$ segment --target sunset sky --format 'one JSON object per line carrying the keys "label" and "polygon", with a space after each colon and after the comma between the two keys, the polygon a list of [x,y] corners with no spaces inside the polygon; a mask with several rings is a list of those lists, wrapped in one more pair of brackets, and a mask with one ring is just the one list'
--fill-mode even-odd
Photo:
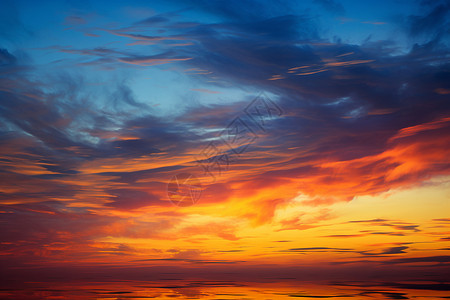
{"label": "sunset sky", "polygon": [[[0,1],[0,266],[4,285],[38,276],[42,279],[83,277],[135,279],[173,272],[183,276],[225,278],[233,272],[253,281],[269,276],[305,278],[315,280],[345,278],[433,280],[443,282],[450,270],[450,1],[362,1],[350,0],[270,1],[242,0],[106,1],[60,1]],[[174,181],[181,178],[198,192],[192,196],[187,185],[178,191]]]}

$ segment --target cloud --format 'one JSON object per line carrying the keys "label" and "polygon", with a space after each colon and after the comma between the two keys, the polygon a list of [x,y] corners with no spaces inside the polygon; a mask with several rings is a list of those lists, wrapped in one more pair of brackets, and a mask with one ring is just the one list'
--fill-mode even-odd
{"label": "cloud", "polygon": [[409,299],[407,293],[389,292],[388,292],[369,291],[366,292],[363,292],[358,295],[365,296],[373,297],[370,295],[378,294],[384,297],[386,297],[386,299]]}
{"label": "cloud", "polygon": [[308,253],[308,252],[312,253],[321,252],[353,252],[353,249],[345,248],[340,248],[322,247],[305,247],[301,248],[292,248],[284,251],[291,252]]}
{"label": "cloud", "polygon": [[124,33],[118,30],[104,30],[109,33],[117,36],[126,37],[138,40],[145,41],[152,41],[152,42],[168,40],[184,40],[186,39],[180,36],[148,36],[144,35],[132,34]]}
{"label": "cloud", "polygon": [[157,196],[147,192],[137,190],[127,189],[115,189],[105,191],[115,196],[111,198],[112,202],[108,203],[108,205],[121,210],[126,210],[135,209],[147,206],[156,205],[169,205],[167,201],[161,201]]}
{"label": "cloud", "polygon": [[384,250],[379,254],[395,254],[406,253],[406,252],[402,250],[405,250],[409,248],[405,246],[401,246],[397,247],[392,247]]}
{"label": "cloud", "polygon": [[[450,262],[450,256],[429,256],[425,257],[412,257],[404,258],[392,259],[385,262],[386,263],[393,264],[397,264],[418,263],[446,263]],[[445,267],[445,264],[441,265]]]}
{"label": "cloud", "polygon": [[249,0],[239,1],[235,0],[227,1],[218,1],[212,2],[205,0],[184,0],[179,2],[186,4],[191,9],[205,11],[214,15],[222,17],[224,20],[228,20],[241,22],[245,22],[248,20],[260,20],[277,14],[281,15],[289,13],[293,5],[290,1],[281,0],[277,0],[270,3],[265,3],[263,4],[255,0]]}
{"label": "cloud", "polygon": [[394,221],[382,219],[374,219],[370,220],[364,220],[350,221],[347,223],[364,223],[368,225],[375,226],[386,226],[391,227],[398,230],[412,231],[417,232],[421,230],[417,228],[419,227],[419,225],[411,224],[403,222]]}
{"label": "cloud", "polygon": [[363,251],[359,252],[360,254],[368,256],[381,256],[385,255],[398,254],[407,253],[405,250],[409,248],[408,246],[396,246],[398,247],[393,247],[387,248],[378,252]]}
{"label": "cloud", "polygon": [[0,49],[0,65],[4,66],[5,65],[12,65],[16,62],[16,58],[11,54],[9,53],[7,49]]}
{"label": "cloud", "polygon": [[[448,129],[448,117],[441,113],[449,110],[441,94],[430,93],[438,88],[447,88],[446,73],[440,64],[428,65],[424,68],[421,62],[424,55],[418,47],[408,53],[394,56],[386,48],[381,51],[374,44],[352,45],[338,43],[320,44],[315,22],[305,16],[267,16],[244,22],[237,16],[228,15],[227,20],[219,24],[193,24],[189,27],[171,27],[172,32],[159,36],[136,34],[132,30],[151,22],[158,24],[170,24],[172,16],[156,17],[110,33],[137,40],[164,40],[182,37],[196,42],[188,49],[143,55],[105,47],[80,50],[69,48],[57,48],[66,53],[93,56],[115,62],[147,66],[177,62],[182,62],[197,70],[206,70],[237,86],[269,91],[277,95],[277,102],[288,114],[273,121],[268,135],[256,142],[248,152],[248,158],[242,158],[232,166],[238,170],[249,165],[247,176],[239,178],[243,190],[236,192],[228,182],[221,183],[219,196],[205,194],[204,203],[211,204],[231,200],[230,196],[241,197],[249,193],[245,190],[261,191],[270,185],[283,186],[285,193],[282,198],[272,196],[256,198],[248,202],[259,203],[260,210],[246,214],[258,224],[271,221],[276,209],[300,192],[310,197],[302,203],[313,206],[326,205],[339,201],[349,201],[358,195],[375,195],[393,188],[417,184],[430,177],[446,173],[447,158],[443,151],[448,145],[448,138],[432,139],[429,133],[444,137]],[[192,109],[177,119],[178,125],[151,116],[127,117],[120,125],[109,116],[92,114],[87,118],[101,125],[82,130],[86,137],[99,139],[94,144],[67,136],[67,132],[74,129],[81,115],[66,119],[60,117],[60,108],[44,107],[52,117],[31,113],[43,110],[41,106],[28,100],[29,113],[5,105],[5,115],[14,116],[14,120],[35,119],[33,126],[13,120],[24,130],[65,155],[69,160],[64,165],[54,166],[44,164],[26,172],[48,179],[88,172],[114,177],[106,189],[114,188],[121,183],[137,184],[140,180],[154,180],[161,175],[170,177],[171,171],[184,169],[191,158],[186,154],[190,151],[201,151],[201,137],[189,131],[227,124],[234,116],[245,99],[236,105],[223,104]],[[123,83],[111,95],[111,102],[116,109],[125,105],[146,110],[146,106],[136,101],[129,87]],[[169,165],[160,164],[150,167],[151,155],[158,157],[178,157]],[[417,225],[394,223],[393,228],[404,231],[418,231]],[[428,61],[439,62],[440,53],[430,49],[425,56]],[[222,81],[197,91],[212,91],[215,85],[223,87]],[[275,74],[284,74],[282,79],[266,83]],[[76,111],[76,105],[66,102],[67,111]],[[85,161],[69,159],[74,153],[83,157]],[[123,158],[141,158],[142,163],[131,160],[124,163]],[[151,192],[160,198],[163,192]],[[47,125],[53,116],[55,124]],[[213,190],[213,186],[206,186],[206,191]],[[437,149],[431,153],[423,149]],[[37,96],[42,97],[42,92],[36,91]],[[120,129],[109,130],[113,125]],[[64,128],[58,124],[70,124]],[[163,152],[169,146],[171,152]],[[427,98],[427,105],[421,100]],[[99,60],[95,64],[105,63]]]}
{"label": "cloud", "polygon": [[86,56],[95,56],[100,58],[94,61],[82,62],[80,64],[85,66],[90,65],[98,65],[102,66],[106,64],[117,62],[136,65],[147,66],[159,65],[168,63],[186,61],[192,59],[192,57],[172,57],[176,54],[172,51],[151,55],[138,55],[123,51],[119,51],[112,49],[103,47],[91,49],[79,49],[55,47],[51,48],[64,53],[76,54]]}
{"label": "cloud", "polygon": [[215,91],[214,91],[206,89],[190,89],[193,91],[202,92],[202,93],[217,94],[221,92]]}
{"label": "cloud", "polygon": [[440,129],[442,127],[447,125],[450,120],[450,118],[445,117],[440,119],[426,123],[409,127],[404,128],[400,130],[398,134],[392,137],[391,140],[393,140],[403,138],[417,134],[425,131],[432,130]]}
{"label": "cloud", "polygon": [[65,18],[65,22],[69,25],[82,25],[87,23],[86,19],[80,16],[72,15],[70,15]]}
{"label": "cloud", "polygon": [[343,15],[345,14],[345,10],[343,6],[339,2],[332,0],[314,0],[314,2],[318,4],[328,11],[339,15]]}
{"label": "cloud", "polygon": [[429,38],[434,38],[438,37],[440,38],[444,35],[448,35],[448,16],[450,12],[450,4],[446,1],[442,2],[436,1],[433,5],[429,5],[429,11],[424,15],[412,15],[408,17],[408,22],[410,34],[414,36],[424,35],[428,35]]}
{"label": "cloud", "polygon": [[0,3],[0,38],[4,40],[4,41],[13,42],[32,36],[33,32],[28,28],[24,24],[20,17],[20,15],[18,7],[14,1],[7,0]]}
{"label": "cloud", "polygon": [[439,222],[444,222],[442,223],[450,222],[450,218],[441,218],[437,219],[433,219],[432,221]]}
{"label": "cloud", "polygon": [[159,55],[155,56],[145,57],[123,57],[118,59],[118,61],[129,64],[133,64],[143,66],[150,66],[164,64],[181,61],[186,61],[192,59],[191,57],[179,58],[163,58]]}
{"label": "cloud", "polygon": [[215,222],[210,222],[203,224],[189,225],[180,229],[177,233],[177,236],[183,237],[188,236],[205,235],[212,236],[216,236],[226,240],[232,241],[236,241],[240,239],[236,234],[237,226],[235,225],[228,224],[225,222],[213,221]]}
{"label": "cloud", "polygon": [[[426,155],[422,150],[426,148],[443,149],[448,146],[448,139],[431,140],[417,132],[412,140],[405,140],[388,143],[389,139],[408,127],[420,113],[422,122],[411,126],[423,126],[438,119],[440,136],[448,130],[445,118],[436,114],[436,106],[441,106],[443,111],[449,110],[442,100],[434,94],[431,86],[437,83],[427,76],[441,72],[439,67],[427,67],[426,71],[417,65],[406,63],[416,61],[419,52],[415,50],[408,54],[396,56],[394,65],[389,64],[389,68],[382,67],[386,62],[395,60],[369,45],[360,46],[335,44],[325,46],[293,47],[288,43],[296,37],[302,39],[302,32],[290,31],[271,40],[280,27],[287,28],[294,18],[283,18],[284,26],[275,25],[265,34],[268,47],[256,47],[260,41],[259,37],[243,39],[227,35],[219,39],[220,30],[209,33],[201,32],[197,38],[202,41],[203,48],[193,46],[190,51],[195,58],[192,67],[209,70],[236,84],[253,86],[280,94],[280,106],[298,118],[281,118],[275,122],[271,135],[280,137],[276,142],[286,148],[298,147],[298,140],[309,148],[299,146],[299,153],[291,152],[293,158],[287,167],[274,168],[261,176],[275,178],[280,176],[306,179],[309,183],[298,187],[302,192],[318,199],[310,204],[318,203],[329,195],[333,195],[326,203],[334,202],[338,198],[350,201],[355,195],[369,194],[374,195],[393,188],[417,183],[431,176],[446,173],[443,169],[448,162],[442,152]],[[312,72],[319,77],[309,77],[303,82],[291,75],[268,85],[266,79],[296,67],[309,65],[337,67],[322,73]],[[428,110],[422,111],[419,98],[414,106],[402,107],[402,98],[415,94],[417,89],[430,95],[431,103]],[[254,25],[241,24],[231,28],[238,33],[266,27],[262,21]],[[339,61],[322,63],[342,54],[354,52],[352,61],[340,56]],[[328,157],[333,157],[334,162],[318,164],[315,158],[319,161],[324,154]],[[289,138],[281,139],[279,128],[292,134]],[[424,75],[430,79],[421,80],[406,73]],[[405,73],[399,66],[411,65],[411,70]],[[362,181],[351,183],[349,178],[368,178]],[[342,184],[347,184],[348,189],[332,190]],[[345,195],[345,190],[351,190],[355,193]],[[435,53],[433,57],[439,61],[439,53]],[[382,110],[390,113],[371,113]],[[284,56],[273,55],[282,51]],[[328,179],[324,174],[334,174]],[[398,119],[401,110],[404,117]],[[274,20],[265,20],[267,25]],[[357,129],[351,124],[359,124]],[[295,168],[302,162],[302,167]]]}

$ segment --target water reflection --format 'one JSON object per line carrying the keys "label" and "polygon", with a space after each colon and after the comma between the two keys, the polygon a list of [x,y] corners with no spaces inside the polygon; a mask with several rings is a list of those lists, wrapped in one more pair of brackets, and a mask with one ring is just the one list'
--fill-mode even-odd
{"label": "water reflection", "polygon": [[98,283],[88,282],[68,283],[28,282],[24,286],[12,288],[3,288],[0,292],[0,299],[171,299],[175,298],[180,299],[282,299],[291,298],[314,299],[441,299],[448,298],[450,287],[449,283],[429,282],[384,282],[380,283],[366,282],[330,282],[321,284],[315,283],[291,281],[287,280],[267,283],[241,283],[229,281],[195,281],[175,280],[174,279],[147,282],[137,281],[129,281]]}

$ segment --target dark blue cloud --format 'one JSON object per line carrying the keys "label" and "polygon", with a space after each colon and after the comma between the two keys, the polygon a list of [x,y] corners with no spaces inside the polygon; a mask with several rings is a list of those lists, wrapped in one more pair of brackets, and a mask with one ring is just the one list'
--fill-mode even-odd
{"label": "dark blue cloud", "polygon": [[144,191],[128,189],[113,189],[111,190],[107,190],[108,193],[112,194],[111,201],[107,205],[115,208],[119,210],[128,210],[142,208],[140,207],[159,205],[157,206],[166,205],[171,205],[166,202],[162,201],[156,196],[150,193]]}
{"label": "dark blue cloud", "polygon": [[217,16],[219,16],[226,20],[233,20],[243,22],[254,20],[258,20],[288,13],[294,4],[290,1],[282,0],[278,0],[267,2],[263,2],[255,0],[220,0],[216,1],[198,0],[184,0],[179,2],[182,3],[192,10],[197,11],[205,11]]}
{"label": "dark blue cloud", "polygon": [[16,2],[9,0],[5,0],[0,3],[0,41],[5,41],[13,44],[22,40],[25,38],[29,37],[33,34],[31,30],[25,26],[21,19],[20,13]]}
{"label": "dark blue cloud", "polygon": [[314,2],[320,5],[326,10],[333,13],[340,15],[344,15],[345,14],[345,10],[342,4],[336,1],[332,0],[315,0]]}
{"label": "dark blue cloud", "polygon": [[410,34],[414,36],[424,35],[430,38],[441,37],[448,36],[450,32],[449,25],[450,5],[450,1],[434,1],[427,3],[426,10],[426,14],[422,15],[412,15],[408,17],[408,22]]}

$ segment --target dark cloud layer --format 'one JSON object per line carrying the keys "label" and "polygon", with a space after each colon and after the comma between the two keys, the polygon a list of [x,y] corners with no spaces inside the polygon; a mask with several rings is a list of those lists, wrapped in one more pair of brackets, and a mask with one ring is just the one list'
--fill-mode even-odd
{"label": "dark cloud layer", "polygon": [[[193,67],[210,71],[220,78],[219,86],[250,87],[256,91],[266,91],[277,95],[279,104],[289,114],[273,122],[269,131],[275,145],[266,161],[276,162],[272,155],[297,147],[288,161],[278,162],[278,167],[256,175],[252,180],[275,180],[282,177],[300,178],[329,171],[335,174],[331,180],[337,183],[346,180],[351,176],[370,175],[360,181],[361,191],[339,196],[350,200],[354,195],[370,194],[421,181],[435,175],[444,174],[449,166],[448,160],[436,152],[434,156],[438,163],[428,163],[428,157],[421,156],[421,149],[432,147],[443,149],[448,146],[449,115],[450,107],[448,100],[450,69],[446,58],[447,49],[443,43],[435,42],[416,45],[406,53],[394,54],[388,47],[378,43],[355,45],[340,43],[322,43],[316,31],[314,22],[306,16],[287,15],[271,16],[267,11],[255,20],[242,18],[236,13],[249,14],[231,6],[223,13],[227,17],[223,23],[194,25],[181,30],[178,34],[196,42],[187,48],[149,56],[125,54],[114,49],[98,48],[88,50],[58,49],[69,53],[89,55],[130,63],[150,65],[180,60]],[[204,116],[213,115],[216,124],[226,124],[234,112],[227,114],[227,104],[211,108],[196,108],[180,118],[184,123],[176,125],[153,116],[146,105],[137,101],[128,86],[121,84],[110,94],[113,110],[101,111],[94,104],[84,102],[80,95],[83,79],[65,74],[56,79],[64,91],[46,92],[42,83],[28,79],[23,69],[28,68],[6,49],[0,51],[1,67],[1,113],[3,128],[5,172],[12,172],[12,176],[30,176],[30,182],[42,182],[52,189],[57,185],[51,181],[78,174],[80,165],[84,162],[101,158],[133,158],[147,156],[169,150],[168,155],[179,155],[197,146],[196,141],[205,137],[192,133],[191,129],[211,126]],[[410,17],[409,29],[416,34],[445,27],[448,2],[431,8],[428,15]],[[124,104],[149,112],[137,118],[130,115],[115,116]],[[408,136],[395,137],[400,130],[435,124],[432,131],[417,130],[414,135],[414,141]],[[417,158],[417,164],[422,164],[417,173],[402,164],[401,153]],[[19,162],[23,164],[30,164],[46,170],[19,174],[12,170]],[[113,176],[125,179],[135,176],[146,176],[154,171],[113,172]],[[170,23],[171,15],[142,20],[139,24],[151,22]],[[202,6],[212,12],[222,11],[224,3],[218,2]],[[313,185],[309,188],[298,185],[298,189],[313,197],[320,196]],[[265,144],[256,144],[253,148],[254,154],[262,152]],[[142,35],[127,35],[123,29],[121,35],[132,38],[145,39]],[[328,167],[316,163],[326,157],[330,163]],[[63,189],[76,192],[77,188],[66,183]],[[339,5],[329,1],[320,3],[335,8]],[[132,136],[132,139],[110,139],[114,136]],[[319,186],[325,183],[318,179],[314,182]],[[203,75],[198,75],[197,81],[203,80]],[[61,195],[57,188],[54,195]],[[106,175],[112,172],[98,172]]]}

